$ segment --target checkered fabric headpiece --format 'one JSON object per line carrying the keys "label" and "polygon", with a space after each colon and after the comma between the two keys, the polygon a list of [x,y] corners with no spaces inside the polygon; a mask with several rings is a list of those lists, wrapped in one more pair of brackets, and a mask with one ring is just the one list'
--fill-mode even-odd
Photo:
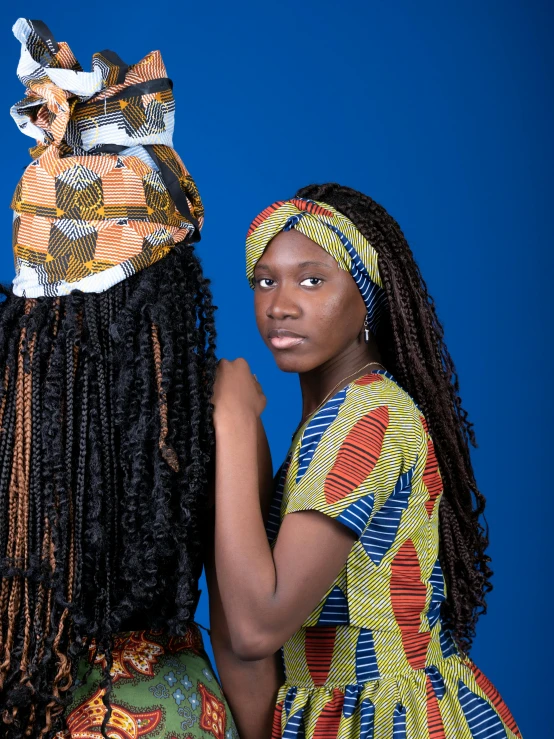
{"label": "checkered fabric headpiece", "polygon": [[160,52],[153,51],[135,65],[127,66],[114,52],[104,51],[93,55],[92,72],[84,72],[65,42],[57,43],[43,22],[18,19],[12,31],[23,47],[17,73],[26,90],[26,97],[10,110],[20,130],[38,141],[30,151],[34,161],[28,166],[16,188],[11,206],[14,211],[13,244],[16,272],[13,288],[15,295],[30,297],[65,295],[76,289],[86,292],[102,292],[162,258],[181,240],[199,241],[204,211],[196,185],[173,147],[175,101]]}
{"label": "checkered fabric headpiece", "polygon": [[378,256],[376,251],[351,220],[328,204],[303,198],[294,198],[287,201],[279,201],[269,206],[256,217],[249,228],[246,241],[246,256],[247,276],[252,287],[254,287],[254,269],[269,243],[279,232],[295,229],[319,245],[335,259],[340,268],[350,273],[355,281],[366,306],[368,323],[371,330],[376,333],[387,304],[386,297],[378,267]]}

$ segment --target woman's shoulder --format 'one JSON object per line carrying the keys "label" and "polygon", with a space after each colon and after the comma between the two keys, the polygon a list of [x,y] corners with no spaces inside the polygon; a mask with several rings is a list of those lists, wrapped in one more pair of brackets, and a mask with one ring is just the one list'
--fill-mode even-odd
{"label": "woman's shoulder", "polygon": [[351,443],[364,447],[381,448],[386,438],[386,446],[394,446],[407,451],[412,448],[418,448],[426,438],[426,426],[424,418],[413,400],[406,391],[402,389],[391,374],[384,372],[373,372],[359,378],[334,395],[310,420],[295,437],[287,458],[288,463],[297,459],[299,466],[297,481],[303,478],[315,454],[328,460],[334,457],[340,448]]}
{"label": "woman's shoulder", "polygon": [[423,414],[411,396],[402,388],[393,375],[385,371],[377,371],[361,377],[350,385],[345,399],[344,413],[359,418],[369,414],[381,413],[387,416],[387,426],[395,426],[397,431],[405,433],[409,431],[416,432],[417,436],[427,436],[427,425]]}
{"label": "woman's shoulder", "polygon": [[362,410],[365,406],[370,410],[379,405],[386,405],[399,410],[404,410],[407,414],[418,416],[422,415],[415,402],[411,397],[400,385],[393,375],[386,371],[375,371],[359,378],[350,385],[347,395],[347,399],[353,406],[357,406]]}
{"label": "woman's shoulder", "polygon": [[[285,464],[283,475],[276,491],[284,490],[287,512],[316,508],[332,515],[339,515],[348,505],[369,494],[390,494],[402,474],[410,470],[424,451],[426,436],[424,422],[414,401],[388,373],[375,372],[359,378],[338,392],[314,415],[298,437]],[[371,492],[365,483],[371,478]]]}

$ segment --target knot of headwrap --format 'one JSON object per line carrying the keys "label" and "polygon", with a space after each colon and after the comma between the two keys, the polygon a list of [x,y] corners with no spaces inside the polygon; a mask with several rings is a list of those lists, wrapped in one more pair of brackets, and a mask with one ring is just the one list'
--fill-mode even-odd
{"label": "knot of headwrap", "polygon": [[254,219],[247,234],[246,249],[247,276],[252,287],[254,286],[254,268],[270,241],[280,232],[295,229],[319,245],[334,258],[340,267],[351,274],[356,283],[366,306],[369,326],[373,333],[377,332],[379,321],[386,306],[386,298],[378,268],[378,256],[375,250],[350,219],[329,205],[324,203],[302,198],[296,198],[286,201],[278,201],[264,210]]}
{"label": "knot of headwrap", "polygon": [[204,209],[196,185],[173,147],[175,100],[160,53],[155,50],[135,65],[127,66],[114,52],[104,51],[93,55],[92,72],[84,72],[66,43],[56,41],[42,21],[18,20],[12,30],[22,46],[17,75],[26,88],[26,97],[10,110],[20,130],[38,141],[30,151],[34,161],[27,167],[14,193],[11,206],[14,211],[13,245],[16,271],[14,294],[30,297],[64,295],[76,289],[86,292],[102,292],[165,256],[179,241],[199,241]]}

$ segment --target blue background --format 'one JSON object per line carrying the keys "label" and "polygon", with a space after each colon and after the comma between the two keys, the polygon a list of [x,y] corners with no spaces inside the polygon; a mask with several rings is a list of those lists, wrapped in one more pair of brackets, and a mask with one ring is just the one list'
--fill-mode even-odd
{"label": "blue background", "polygon": [[[300,413],[297,378],[279,374],[257,334],[252,313],[252,296],[244,278],[243,241],[249,222],[263,207],[311,182],[337,181],[365,191],[384,204],[401,223],[436,301],[459,372],[464,402],[476,426],[480,448],[473,454],[480,487],[487,497],[495,577],[487,616],[481,620],[472,657],[497,686],[513,712],[526,739],[554,736],[551,703],[552,674],[550,533],[552,516],[551,448],[549,434],[553,415],[550,288],[553,264],[551,244],[553,81],[552,11],[539,0],[383,1],[374,0],[247,2],[149,3],[121,1],[109,5],[56,1],[44,15],[44,2],[22,3],[18,12],[5,3],[0,26],[3,114],[0,124],[3,176],[0,183],[5,237],[0,256],[0,280],[12,279],[9,202],[33,141],[19,134],[7,111],[23,94],[15,72],[20,47],[9,31],[18,14],[45,20],[58,40],[67,40],[86,70],[93,52],[109,47],[131,63],[159,47],[175,84],[177,103],[176,147],[196,179],[205,202],[207,221],[199,249],[218,304],[219,353],[226,357],[246,356],[269,398],[265,420],[276,463],[282,458]],[[207,624],[207,600],[204,595],[197,618]]]}

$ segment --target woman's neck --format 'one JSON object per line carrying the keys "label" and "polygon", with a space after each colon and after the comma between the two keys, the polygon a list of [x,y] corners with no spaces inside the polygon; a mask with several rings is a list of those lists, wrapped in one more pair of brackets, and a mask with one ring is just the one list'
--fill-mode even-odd
{"label": "woman's neck", "polygon": [[326,400],[347,385],[368,372],[382,367],[380,353],[374,340],[369,343],[359,342],[349,347],[342,353],[332,358],[322,365],[310,371],[299,375],[302,397],[302,423],[315,412]]}

